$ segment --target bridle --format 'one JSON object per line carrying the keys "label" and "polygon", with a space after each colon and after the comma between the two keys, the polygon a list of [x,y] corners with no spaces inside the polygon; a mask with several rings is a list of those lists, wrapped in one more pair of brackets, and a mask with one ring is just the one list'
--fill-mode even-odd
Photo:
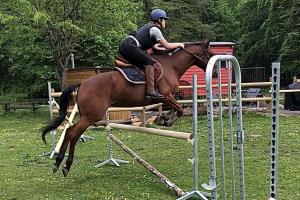
{"label": "bridle", "polygon": [[[206,63],[204,60],[194,53],[189,51],[184,48],[180,47],[177,47],[176,49],[168,54],[170,56],[174,55],[174,54],[180,50],[182,50],[187,53],[191,55],[195,58],[202,62],[202,63]],[[201,47],[204,53],[205,50],[202,46]]]}
{"label": "bridle", "polygon": [[[204,61],[204,60],[194,53],[191,52],[183,48],[182,50],[186,52],[194,57],[203,63],[208,63]],[[203,50],[204,51],[203,47],[201,47]]]}

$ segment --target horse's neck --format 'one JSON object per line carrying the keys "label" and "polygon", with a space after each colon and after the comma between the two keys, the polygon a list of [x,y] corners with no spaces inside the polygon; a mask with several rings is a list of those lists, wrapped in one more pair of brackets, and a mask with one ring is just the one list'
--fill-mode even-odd
{"label": "horse's neck", "polygon": [[180,51],[171,56],[165,55],[157,55],[153,57],[159,62],[162,63],[163,67],[171,67],[175,73],[176,73],[178,78],[180,79],[180,78],[194,63],[194,61],[192,55],[187,54],[186,52]]}

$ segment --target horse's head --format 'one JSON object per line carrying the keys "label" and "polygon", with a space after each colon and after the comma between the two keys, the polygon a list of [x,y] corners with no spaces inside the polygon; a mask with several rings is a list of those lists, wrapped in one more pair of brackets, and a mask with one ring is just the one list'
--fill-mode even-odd
{"label": "horse's head", "polygon": [[178,48],[166,51],[163,51],[163,53],[153,55],[154,59],[155,59],[162,63],[164,67],[169,68],[171,68],[177,72],[179,79],[191,66],[195,65],[202,69],[206,72],[206,67],[210,58],[214,55],[213,54],[209,49],[209,44],[208,40],[203,42],[193,42],[185,43],[185,47],[184,49],[180,48]]}
{"label": "horse's head", "polygon": [[209,60],[213,55],[213,54],[209,49],[209,41],[207,40],[202,42],[197,42],[185,43],[185,46],[184,51],[185,51],[193,55],[194,64],[196,65],[205,71],[206,71],[206,67]]}

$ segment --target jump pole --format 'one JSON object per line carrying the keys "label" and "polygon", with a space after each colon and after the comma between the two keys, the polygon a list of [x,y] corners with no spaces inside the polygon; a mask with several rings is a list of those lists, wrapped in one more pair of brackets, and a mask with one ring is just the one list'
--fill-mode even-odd
{"label": "jump pole", "polygon": [[[198,175],[199,177],[198,168],[198,132],[197,115],[198,117],[197,108],[197,76],[193,74],[193,130],[193,134],[190,134],[181,132],[169,131],[146,128],[115,124],[113,123],[109,123],[109,136],[110,140],[117,144],[120,148],[128,154],[135,160],[142,165],[161,180],[165,185],[176,193],[179,198],[176,200],[185,200],[193,197],[197,197],[202,200],[208,200],[206,196],[211,196],[211,194],[206,192],[200,192],[198,189]],[[156,169],[153,166],[143,159],[129,148],[121,141],[112,134],[110,128],[116,128],[128,130],[150,134],[158,135],[180,139],[188,140],[192,140],[193,148],[193,157],[192,162],[193,160],[194,180],[194,190],[190,192],[185,193],[175,184],[169,179]],[[111,145],[108,152],[112,151]]]}
{"label": "jump pole", "polygon": [[142,158],[132,150],[128,147],[121,141],[112,134],[109,134],[109,138],[116,144],[125,152],[130,156],[136,161],[144,167],[149,171],[156,176],[169,188],[175,192],[177,196],[183,196],[185,193],[175,184],[168,178],[160,172],[153,166],[147,162],[147,161]]}
{"label": "jump pole", "polygon": [[181,132],[165,130],[161,130],[153,128],[138,127],[136,126],[119,124],[113,123],[109,123],[109,127],[112,128],[121,129],[131,131],[133,131],[137,133],[141,133],[155,135],[163,136],[168,137],[180,139],[187,140],[192,139],[192,134]]}
{"label": "jump pole", "polygon": [[55,147],[54,152],[53,150],[50,156],[50,158],[54,158],[55,155],[59,153],[61,147],[67,130],[72,124],[73,126],[72,122],[78,110],[77,106],[77,102],[74,106],[74,107],[70,115],[67,119],[67,124],[66,124],[62,133]]}

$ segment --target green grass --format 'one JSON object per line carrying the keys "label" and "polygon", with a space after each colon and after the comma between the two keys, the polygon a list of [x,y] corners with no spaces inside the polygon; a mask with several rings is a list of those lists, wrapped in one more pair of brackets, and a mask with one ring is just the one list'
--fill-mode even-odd
{"label": "green grass", "polygon": [[[50,150],[50,144],[46,147],[41,141],[39,129],[48,121],[48,111],[40,109],[35,114],[28,111],[21,111],[11,114],[0,113],[0,199],[92,199],[127,200],[140,199],[167,200],[177,198],[174,194],[149,172],[135,162],[114,145],[114,157],[130,160],[130,164],[117,167],[107,165],[101,168],[93,168],[102,160],[107,159],[107,142],[104,130],[88,130],[87,134],[97,139],[86,143],[81,142],[77,144],[76,155],[72,169],[68,177],[64,178],[60,172],[53,175],[51,169],[53,161],[39,155]],[[192,155],[191,144],[184,141],[162,137],[117,131],[116,134],[122,141],[166,175],[175,183],[185,191],[193,190],[192,165],[187,161]],[[257,200],[267,199],[269,188],[269,165],[270,117],[249,113],[244,115],[245,147],[246,199]],[[300,116],[296,117],[281,117],[280,153],[279,180],[279,191],[280,199],[300,200],[300,141],[299,137],[300,129]],[[208,152],[206,122],[206,117],[199,117],[200,144],[199,151],[200,164],[199,183],[208,182]],[[179,131],[192,132],[191,117],[183,117],[170,129]],[[226,163],[228,164],[229,147],[226,143]],[[228,184],[229,182],[229,169],[226,169]],[[230,191],[229,183],[226,191]],[[228,138],[227,132],[224,139]],[[237,167],[237,156],[235,162]],[[217,145],[220,140],[216,140]],[[50,143],[50,137],[47,138]]]}

